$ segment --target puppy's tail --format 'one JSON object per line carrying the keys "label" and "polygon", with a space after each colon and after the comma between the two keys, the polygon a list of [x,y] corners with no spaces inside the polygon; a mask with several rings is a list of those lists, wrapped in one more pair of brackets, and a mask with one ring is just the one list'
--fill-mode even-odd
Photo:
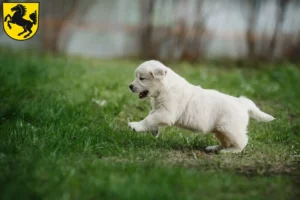
{"label": "puppy's tail", "polygon": [[259,121],[267,122],[271,121],[275,119],[274,117],[268,114],[261,111],[254,103],[254,102],[249,99],[245,97],[242,96],[238,98],[239,102],[247,108],[249,116]]}

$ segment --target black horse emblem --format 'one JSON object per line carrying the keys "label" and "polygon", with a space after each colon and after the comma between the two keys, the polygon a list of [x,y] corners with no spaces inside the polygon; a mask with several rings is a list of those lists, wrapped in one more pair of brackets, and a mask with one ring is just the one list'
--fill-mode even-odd
{"label": "black horse emblem", "polygon": [[11,24],[15,24],[19,26],[23,27],[24,31],[19,33],[18,36],[19,36],[27,32],[29,32],[28,34],[24,35],[24,38],[27,38],[32,32],[31,27],[37,24],[37,15],[36,11],[30,14],[29,17],[31,20],[32,21],[27,20],[22,17],[26,15],[26,10],[27,10],[25,6],[21,4],[18,4],[12,8],[11,7],[11,11],[14,11],[13,17],[9,14],[5,16],[4,22],[7,22],[7,27],[8,25],[9,29],[12,29]]}

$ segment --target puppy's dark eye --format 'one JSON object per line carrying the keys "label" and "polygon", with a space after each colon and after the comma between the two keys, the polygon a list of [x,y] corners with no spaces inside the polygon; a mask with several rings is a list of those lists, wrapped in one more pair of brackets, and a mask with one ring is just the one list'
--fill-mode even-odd
{"label": "puppy's dark eye", "polygon": [[143,81],[144,79],[145,81],[145,78],[141,78],[141,76],[139,80]]}

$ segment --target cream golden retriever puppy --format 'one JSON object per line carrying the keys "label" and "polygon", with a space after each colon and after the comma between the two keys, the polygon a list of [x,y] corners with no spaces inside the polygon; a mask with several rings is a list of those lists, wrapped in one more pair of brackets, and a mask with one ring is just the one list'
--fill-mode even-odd
{"label": "cream golden retriever puppy", "polygon": [[150,96],[151,100],[152,110],[146,118],[138,122],[129,122],[128,126],[133,130],[137,132],[147,131],[152,132],[158,132],[160,127],[174,125],[183,128],[202,133],[213,133],[220,143],[220,145],[206,147],[206,151],[236,152],[240,152],[244,149],[248,142],[247,129],[248,122],[250,117],[260,121],[269,122],[275,118],[263,112],[250,100],[245,97],[234,97],[214,90],[206,89],[191,84],[159,61],[152,60],[142,63],[136,70],[136,77],[129,87],[133,93],[139,93],[139,98],[143,99]]}

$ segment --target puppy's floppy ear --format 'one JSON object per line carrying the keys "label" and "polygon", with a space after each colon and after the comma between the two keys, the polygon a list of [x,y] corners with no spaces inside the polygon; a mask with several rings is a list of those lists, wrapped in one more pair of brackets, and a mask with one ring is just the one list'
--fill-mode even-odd
{"label": "puppy's floppy ear", "polygon": [[157,68],[153,69],[153,70],[149,72],[152,77],[156,79],[162,79],[166,76],[167,72],[167,70],[163,68]]}

